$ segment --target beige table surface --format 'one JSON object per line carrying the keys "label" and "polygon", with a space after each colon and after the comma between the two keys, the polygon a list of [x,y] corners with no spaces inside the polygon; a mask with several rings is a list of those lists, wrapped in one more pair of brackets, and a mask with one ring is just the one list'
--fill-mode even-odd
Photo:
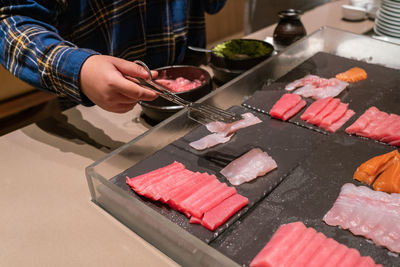
{"label": "beige table surface", "polygon": [[[149,127],[139,117],[141,111],[139,106],[130,112],[122,115],[108,113],[96,107],[77,106],[53,118],[15,131],[0,138],[0,158],[1,166],[0,193],[0,266],[176,266],[176,263],[128,229],[107,213],[91,202],[84,171],[87,166],[106,155],[116,148],[145,132]],[[373,25],[373,21],[353,22],[342,21],[340,5],[348,1],[336,1],[305,13],[302,19],[309,34],[324,25],[359,33],[369,32]],[[271,36],[275,25],[248,36],[252,38],[263,39],[267,36]]]}

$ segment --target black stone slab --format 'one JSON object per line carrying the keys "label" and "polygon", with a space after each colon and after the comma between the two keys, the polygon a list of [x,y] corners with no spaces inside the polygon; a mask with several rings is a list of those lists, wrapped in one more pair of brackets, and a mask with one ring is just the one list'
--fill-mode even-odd
{"label": "black stone slab", "polygon": [[306,226],[311,227],[347,246],[358,249],[363,256],[369,255],[377,262],[387,267],[400,265],[400,259],[396,257],[385,248],[374,245],[371,241],[359,236],[355,236],[349,231],[327,225],[322,220],[323,216],[329,211],[337,198],[343,184],[347,183],[362,184],[352,179],[353,174],[356,168],[371,157],[392,151],[393,147],[385,146],[350,136],[346,139],[341,138],[337,140],[330,137],[328,142],[323,143],[306,159],[269,195],[219,237],[211,243],[213,247],[242,265],[248,265],[255,256],[265,245],[280,225],[301,220]]}
{"label": "black stone slab", "polygon": [[[271,84],[265,84],[261,91],[256,92],[253,96],[244,102],[243,105],[249,108],[268,114],[269,111],[282,94],[287,93],[284,88],[287,84],[308,74],[312,74],[327,78],[335,77],[335,75],[356,66],[365,69],[369,77],[365,80],[350,84],[337,98],[340,98],[342,102],[349,103],[349,108],[357,113],[339,129],[335,134],[345,134],[344,129],[349,126],[371,106],[375,106],[382,111],[390,113],[400,114],[400,70],[393,69],[378,65],[354,60],[322,52],[319,52]],[[318,127],[308,123],[299,118],[304,111],[314,100],[307,98],[307,107],[287,121],[317,131],[327,134],[331,134],[330,133]]]}
{"label": "black stone slab", "polygon": [[[317,144],[323,141],[324,136],[300,127],[270,119],[267,115],[257,114],[263,122],[244,129],[239,130],[229,142],[204,151],[196,151],[189,146],[190,142],[209,134],[204,126],[199,127],[180,139],[174,142],[158,152],[115,177],[111,181],[161,214],[205,242],[209,243],[233,223],[256,203],[262,199],[274,188],[306,157],[310,154]],[[172,209],[167,205],[157,201],[152,201],[138,195],[126,184],[126,176],[133,177],[167,165],[175,161],[182,162],[189,170],[215,174],[219,180],[231,186],[225,177],[218,172],[230,162],[255,147],[259,147],[274,158],[278,165],[277,169],[251,182],[235,186],[239,194],[249,198],[249,204],[212,233],[201,225],[190,224],[188,218],[183,214]],[[233,110],[242,113],[250,111],[242,107],[234,107]]]}

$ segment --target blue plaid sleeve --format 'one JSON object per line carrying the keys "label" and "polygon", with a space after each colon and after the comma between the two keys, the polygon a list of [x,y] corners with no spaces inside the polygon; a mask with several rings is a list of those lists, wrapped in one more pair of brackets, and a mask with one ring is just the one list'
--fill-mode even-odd
{"label": "blue plaid sleeve", "polygon": [[73,44],[61,38],[58,34],[57,29],[49,24],[56,19],[57,11],[56,1],[47,1],[52,3],[46,6],[38,4],[39,1],[20,1],[12,0],[9,5],[3,4],[6,2],[1,0],[0,9],[0,50],[3,54],[0,57],[1,64],[14,75],[35,87],[55,93],[61,96],[66,96],[76,101],[85,105],[94,105],[79,89],[79,77],[80,69],[85,60],[90,56],[97,53],[91,50],[78,48]]}

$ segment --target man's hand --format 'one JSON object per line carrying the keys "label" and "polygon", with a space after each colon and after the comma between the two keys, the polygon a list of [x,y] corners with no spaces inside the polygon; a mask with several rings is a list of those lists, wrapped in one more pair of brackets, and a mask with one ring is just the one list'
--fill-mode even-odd
{"label": "man's hand", "polygon": [[[156,93],[148,89],[144,88],[125,77],[126,76],[145,78],[149,78],[147,71],[140,66],[132,62],[111,56],[99,55],[95,55],[88,58],[84,63],[81,69],[80,78],[81,90],[89,99],[97,105],[105,110],[118,113],[124,113],[132,109],[139,100],[149,101],[153,100],[157,97]],[[156,71],[151,73],[156,76]]]}

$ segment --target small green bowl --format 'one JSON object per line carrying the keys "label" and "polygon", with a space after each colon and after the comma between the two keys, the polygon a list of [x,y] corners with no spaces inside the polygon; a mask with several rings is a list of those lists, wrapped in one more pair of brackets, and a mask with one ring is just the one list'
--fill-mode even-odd
{"label": "small green bowl", "polygon": [[268,58],[274,52],[274,47],[270,44],[266,42],[261,40],[249,39],[232,39],[218,44],[212,48],[210,63],[215,66],[220,68],[224,68],[234,70],[247,70]]}

